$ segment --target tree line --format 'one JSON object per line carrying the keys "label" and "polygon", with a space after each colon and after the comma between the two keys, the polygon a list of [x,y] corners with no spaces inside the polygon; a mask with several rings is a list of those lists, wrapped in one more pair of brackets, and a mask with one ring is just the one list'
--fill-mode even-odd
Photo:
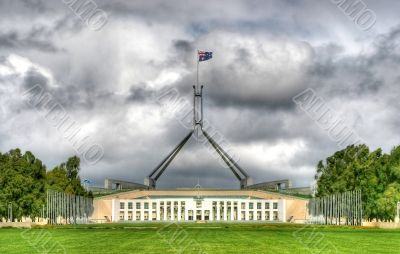
{"label": "tree line", "polygon": [[396,214],[396,210],[397,202],[400,202],[400,146],[394,147],[389,154],[383,153],[381,148],[371,152],[367,145],[353,145],[336,152],[324,160],[318,162],[315,178],[317,182],[317,196],[321,197],[332,194],[342,193],[348,191],[361,190],[363,205],[363,218],[369,220],[393,221]]}
{"label": "tree line", "polygon": [[41,160],[34,156],[33,152],[27,151],[22,154],[20,149],[16,148],[4,154],[0,153],[0,221],[8,215],[8,206],[12,207],[13,218],[20,219],[23,217],[40,217],[43,211],[43,207],[46,207],[46,194],[47,190],[53,190],[82,196],[91,197],[91,193],[86,191],[82,185],[79,175],[80,167],[80,159],[76,156],[70,157],[66,162],[62,163],[51,170],[47,171],[46,167]]}

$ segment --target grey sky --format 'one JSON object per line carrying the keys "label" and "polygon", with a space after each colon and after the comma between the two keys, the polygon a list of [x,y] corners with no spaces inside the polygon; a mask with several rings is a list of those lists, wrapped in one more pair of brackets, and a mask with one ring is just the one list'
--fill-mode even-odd
{"label": "grey sky", "polygon": [[[196,79],[196,49],[214,51],[214,59],[200,64],[200,82],[205,85],[205,116],[212,126],[222,134],[242,166],[252,175],[256,182],[285,178],[291,178],[296,186],[308,186],[312,182],[316,164],[339,148],[317,124],[292,101],[293,96],[310,87],[373,149],[382,147],[386,152],[400,143],[399,116],[400,19],[398,13],[400,1],[363,1],[376,15],[376,23],[367,31],[363,31],[334,3],[340,1],[243,1],[94,1],[108,16],[108,22],[98,31],[93,31],[62,1],[18,0],[2,0],[0,6],[0,151],[4,152],[16,147],[31,151],[43,160],[50,169],[76,153],[73,147],[33,109],[28,107],[22,96],[23,91],[37,84],[42,85],[82,127],[91,138],[104,147],[104,158],[94,166],[83,165],[81,175],[101,185],[106,177],[140,182],[180,140],[188,132],[169,111],[153,101],[157,94],[169,88],[176,88],[185,99],[191,100],[192,87]],[[161,187],[192,187],[200,180],[200,185],[208,187],[239,187],[234,176],[220,164],[208,148],[191,140],[158,182]]]}

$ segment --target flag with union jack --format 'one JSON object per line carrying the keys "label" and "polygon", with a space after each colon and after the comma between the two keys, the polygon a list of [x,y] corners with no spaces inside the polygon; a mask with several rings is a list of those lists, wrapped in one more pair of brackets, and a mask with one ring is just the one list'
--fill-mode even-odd
{"label": "flag with union jack", "polygon": [[206,61],[212,58],[212,52],[200,51],[198,51],[198,60],[199,62],[204,61]]}

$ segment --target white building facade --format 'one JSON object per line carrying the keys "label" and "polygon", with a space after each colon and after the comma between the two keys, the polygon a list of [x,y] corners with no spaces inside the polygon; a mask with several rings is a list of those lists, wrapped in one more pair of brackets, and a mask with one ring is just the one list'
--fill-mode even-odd
{"label": "white building facade", "polygon": [[286,215],[286,199],[261,199],[245,197],[148,197],[137,199],[123,199],[113,198],[111,201],[111,221],[115,222],[144,221],[278,221],[285,221]]}

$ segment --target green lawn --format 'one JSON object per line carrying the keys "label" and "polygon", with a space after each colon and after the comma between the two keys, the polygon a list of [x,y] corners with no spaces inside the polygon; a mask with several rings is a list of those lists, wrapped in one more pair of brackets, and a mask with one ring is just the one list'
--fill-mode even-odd
{"label": "green lawn", "polygon": [[361,228],[322,226],[312,227],[303,225],[243,223],[216,223],[198,224],[194,223],[174,224],[148,223],[134,224],[99,224],[72,226],[62,226],[53,228],[15,229],[0,229],[0,253],[138,253],[292,253],[296,254],[307,253],[400,253],[400,230],[365,229]]}

